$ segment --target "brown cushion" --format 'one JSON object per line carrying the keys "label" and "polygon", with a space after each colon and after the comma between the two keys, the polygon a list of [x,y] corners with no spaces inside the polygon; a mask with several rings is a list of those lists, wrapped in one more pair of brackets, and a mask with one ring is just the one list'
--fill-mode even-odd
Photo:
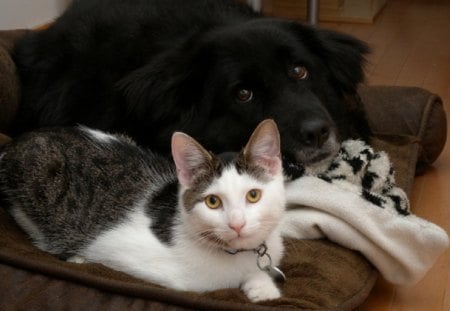
{"label": "brown cushion", "polygon": [[419,87],[375,86],[362,86],[359,91],[361,98],[368,113],[370,125],[376,136],[392,143],[401,145],[410,144],[416,145],[418,149],[417,168],[418,173],[422,172],[425,168],[433,163],[442,151],[446,141],[447,129],[447,123],[446,116],[441,98],[437,95]]}
{"label": "brown cushion", "polygon": [[[204,294],[179,292],[141,281],[98,264],[85,264],[81,265],[64,262],[33,247],[25,235],[17,226],[5,210],[0,207],[0,293],[0,309],[21,309],[50,308],[55,309],[128,310],[150,308],[229,310],[272,310],[290,307],[313,310],[324,309],[354,309],[364,301],[370,292],[377,276],[376,270],[358,253],[324,240],[304,241],[286,240],[287,252],[281,266],[287,276],[287,282],[282,286],[283,298],[258,305],[251,304],[238,289],[220,290]],[[376,149],[387,151],[391,156],[397,170],[397,181],[407,192],[411,187],[417,161],[429,165],[442,150],[446,132],[445,115],[439,97],[422,89],[395,87],[362,87],[360,93],[369,115],[371,125],[376,135],[373,144]],[[23,32],[0,31],[0,131],[5,131],[12,122],[19,97],[19,88],[14,66],[9,54],[12,44]],[[0,144],[6,141],[8,137],[0,136]]]}
{"label": "brown cushion", "polygon": [[18,105],[19,97],[19,83],[18,78],[15,72],[16,68],[11,58],[10,53],[14,43],[18,38],[26,32],[23,30],[17,30],[15,31],[0,31],[0,132],[7,130],[13,120]]}

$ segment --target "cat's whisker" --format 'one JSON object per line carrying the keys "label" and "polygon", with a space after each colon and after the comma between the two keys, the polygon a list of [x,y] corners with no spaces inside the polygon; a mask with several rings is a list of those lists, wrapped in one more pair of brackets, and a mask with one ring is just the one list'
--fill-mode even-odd
{"label": "cat's whisker", "polygon": [[214,232],[210,230],[205,230],[199,231],[195,234],[197,235],[197,239],[194,240],[195,243],[202,246],[206,246],[206,247],[211,249],[211,251],[215,249],[214,248],[213,245],[219,248],[227,247],[226,242],[225,242]]}

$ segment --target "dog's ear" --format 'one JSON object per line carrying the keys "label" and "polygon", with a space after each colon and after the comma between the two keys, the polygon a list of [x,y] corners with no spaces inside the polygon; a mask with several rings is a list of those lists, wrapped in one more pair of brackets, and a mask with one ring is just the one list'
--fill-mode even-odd
{"label": "dog's ear", "polygon": [[331,77],[333,84],[337,86],[343,93],[346,105],[347,115],[352,124],[350,136],[362,138],[367,141],[371,133],[367,120],[363,105],[357,91],[358,84],[364,80],[364,69],[366,61],[365,57],[370,51],[367,44],[351,36],[333,31],[321,29],[317,29],[316,34],[322,48],[322,56],[330,70]]}
{"label": "dog's ear", "polygon": [[357,85],[364,80],[364,66],[366,62],[365,55],[370,52],[367,44],[351,36],[329,30],[315,28],[305,25],[297,23],[290,23],[291,28],[296,34],[297,38],[315,55],[320,58],[323,64],[327,66],[330,72],[333,85],[337,86],[344,94],[355,94]]}
{"label": "dog's ear", "polygon": [[205,76],[205,70],[209,67],[203,63],[207,61],[200,56],[201,52],[194,49],[173,49],[167,52],[161,53],[153,58],[146,64],[135,70],[119,81],[117,87],[124,97],[126,102],[127,113],[135,118],[143,118],[147,122],[174,122],[180,124],[180,119],[187,121],[190,117],[194,118],[193,114],[197,103],[201,100],[202,89]]}
{"label": "dog's ear", "polygon": [[369,48],[366,43],[348,35],[327,30],[320,29],[316,31],[320,44],[322,47],[322,53],[325,53],[324,58],[327,63],[335,81],[346,94],[355,94],[357,85],[364,80],[364,67],[366,62],[365,55],[369,53]]}
{"label": "dog's ear", "polygon": [[358,137],[367,141],[371,133],[364,110],[364,106],[357,92],[358,84],[364,80],[364,67],[366,62],[365,55],[371,51],[366,43],[348,35],[328,30],[320,29],[316,30],[317,36],[322,47],[322,55],[330,70],[332,82],[343,92],[347,111],[347,116],[352,122],[351,137]]}

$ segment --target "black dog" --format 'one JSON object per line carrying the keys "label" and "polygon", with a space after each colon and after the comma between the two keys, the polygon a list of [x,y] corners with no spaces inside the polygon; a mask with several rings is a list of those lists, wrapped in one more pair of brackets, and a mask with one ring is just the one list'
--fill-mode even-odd
{"label": "black dog", "polygon": [[368,52],[366,45],[356,39],[330,31],[319,30],[289,21],[264,17],[244,5],[224,0],[83,0],[77,1],[47,30],[28,34],[16,47],[14,56],[23,85],[23,94],[14,134],[44,126],[83,124],[100,129],[125,132],[142,144],[163,152],[169,151],[169,138],[174,131],[185,131],[216,152],[240,149],[256,125],[265,118],[274,118],[281,132],[283,153],[288,159],[305,164],[314,163],[332,155],[338,150],[341,140],[359,135],[365,137],[370,133],[363,109],[356,96],[356,87],[363,78],[364,54]]}

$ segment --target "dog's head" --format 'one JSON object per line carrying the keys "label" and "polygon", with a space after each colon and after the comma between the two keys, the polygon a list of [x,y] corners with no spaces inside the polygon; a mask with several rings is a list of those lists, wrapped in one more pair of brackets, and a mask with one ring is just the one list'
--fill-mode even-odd
{"label": "dog's head", "polygon": [[[355,100],[357,84],[363,80],[364,55],[368,50],[365,44],[348,36],[325,30],[319,30],[292,22],[273,19],[261,18],[236,25],[223,27],[194,36],[177,49],[161,55],[123,80],[122,87],[130,105],[134,106],[133,115],[146,119],[149,125],[146,131],[140,128],[142,140],[151,146],[163,149],[167,146],[172,131],[179,130],[187,132],[213,151],[218,152],[240,149],[256,125],[263,119],[272,118],[276,121],[280,130],[283,155],[292,161],[308,164],[316,163],[336,153],[342,140],[360,134],[369,134],[363,109]],[[164,132],[157,129],[166,128]]]}

